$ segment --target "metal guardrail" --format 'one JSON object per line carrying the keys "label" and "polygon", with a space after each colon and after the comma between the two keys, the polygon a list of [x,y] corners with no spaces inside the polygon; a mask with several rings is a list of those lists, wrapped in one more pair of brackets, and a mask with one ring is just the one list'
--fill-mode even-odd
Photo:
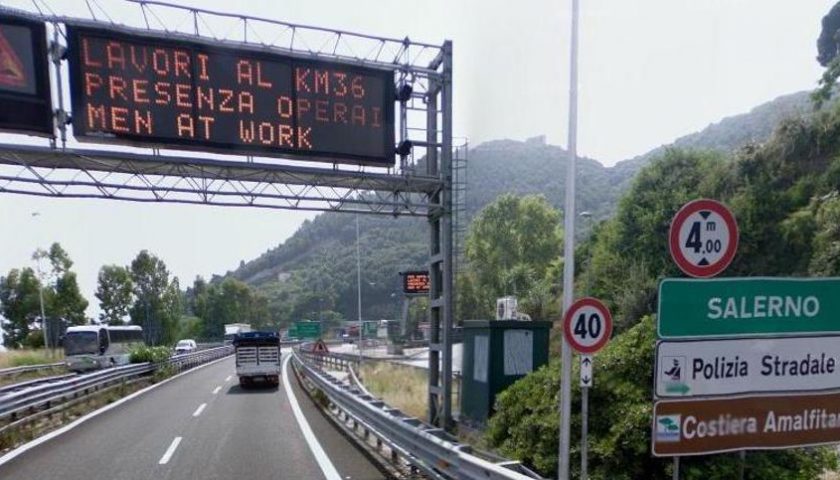
{"label": "metal guardrail", "polygon": [[13,375],[34,371],[64,367],[66,365],[62,362],[57,362],[59,363],[46,364],[28,365],[24,366],[0,369],[0,377],[4,376]]}
{"label": "metal guardrail", "polygon": [[540,477],[519,463],[499,458],[483,458],[469,446],[459,443],[457,439],[440,428],[429,426],[418,419],[407,415],[398,409],[389,407],[381,400],[364,393],[358,388],[347,385],[324,373],[317,367],[303,359],[317,356],[318,354],[295,352],[294,361],[300,372],[329,398],[332,404],[365,428],[365,432],[372,434],[401,454],[404,460],[433,478],[479,480],[531,480]]}
{"label": "metal guardrail", "polygon": [[39,411],[52,408],[65,402],[85,396],[110,385],[151,373],[163,366],[171,366],[178,372],[234,353],[230,345],[174,356],[159,364],[143,363],[110,368],[34,386],[0,396],[0,422],[4,423],[18,421],[31,415],[36,415]]}

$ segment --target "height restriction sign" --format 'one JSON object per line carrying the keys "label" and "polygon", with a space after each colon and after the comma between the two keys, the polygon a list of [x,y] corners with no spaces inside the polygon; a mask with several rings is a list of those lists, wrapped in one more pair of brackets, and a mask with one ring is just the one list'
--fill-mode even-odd
{"label": "height restriction sign", "polygon": [[672,258],[681,270],[689,276],[700,278],[712,277],[723,271],[731,262],[735,255],[738,243],[738,228],[734,217],[727,207],[717,201],[708,199],[699,199],[687,203],[680,209],[671,222],[669,237],[669,247]]}

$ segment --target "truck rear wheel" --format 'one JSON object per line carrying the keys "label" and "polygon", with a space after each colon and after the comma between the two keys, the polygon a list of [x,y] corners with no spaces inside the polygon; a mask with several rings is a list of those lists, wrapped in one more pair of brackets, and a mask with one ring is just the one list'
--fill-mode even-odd
{"label": "truck rear wheel", "polygon": [[240,387],[244,389],[249,387],[251,383],[249,378],[247,377],[240,377],[239,380]]}

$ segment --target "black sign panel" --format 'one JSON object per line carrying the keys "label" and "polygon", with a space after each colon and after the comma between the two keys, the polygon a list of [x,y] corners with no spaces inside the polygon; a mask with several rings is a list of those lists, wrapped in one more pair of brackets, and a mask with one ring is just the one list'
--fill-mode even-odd
{"label": "black sign panel", "polygon": [[192,42],[142,36],[101,29],[68,26],[68,37],[74,134],[82,140],[150,144],[196,149],[239,150],[271,155],[292,155],[320,161],[387,166],[394,164],[394,72],[327,62],[304,60],[293,57]]}
{"label": "black sign panel", "polygon": [[54,134],[48,67],[48,55],[46,43],[46,29],[43,23],[16,17],[0,16],[0,129],[47,135]]}
{"label": "black sign panel", "polygon": [[405,294],[410,295],[428,294],[430,290],[430,280],[428,271],[412,271],[410,272],[403,272],[403,290]]}

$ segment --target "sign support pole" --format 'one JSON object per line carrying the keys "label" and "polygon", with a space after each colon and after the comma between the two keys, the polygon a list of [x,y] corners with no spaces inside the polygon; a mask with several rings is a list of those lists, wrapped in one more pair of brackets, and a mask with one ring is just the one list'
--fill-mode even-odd
{"label": "sign support pole", "polygon": [[742,449],[739,453],[739,478],[740,480],[744,480],[745,476],[745,463],[746,451]]}
{"label": "sign support pole", "polygon": [[[574,295],[574,249],[575,191],[576,176],[575,167],[577,151],[577,93],[578,31],[579,0],[572,0],[572,17],[571,36],[568,147],[568,156],[565,189],[564,231],[563,309],[566,313],[573,303]],[[572,356],[571,347],[564,335],[561,345],[560,425],[559,431],[558,480],[569,480],[571,400],[571,370]]]}
{"label": "sign support pole", "polygon": [[680,476],[679,477],[680,463],[680,459],[679,455],[674,457],[673,468],[673,474],[672,479],[675,480],[679,480]]}
{"label": "sign support pole", "polygon": [[582,401],[581,408],[581,420],[582,424],[581,431],[581,469],[580,480],[588,480],[588,397],[589,387],[583,386],[581,388]]}

